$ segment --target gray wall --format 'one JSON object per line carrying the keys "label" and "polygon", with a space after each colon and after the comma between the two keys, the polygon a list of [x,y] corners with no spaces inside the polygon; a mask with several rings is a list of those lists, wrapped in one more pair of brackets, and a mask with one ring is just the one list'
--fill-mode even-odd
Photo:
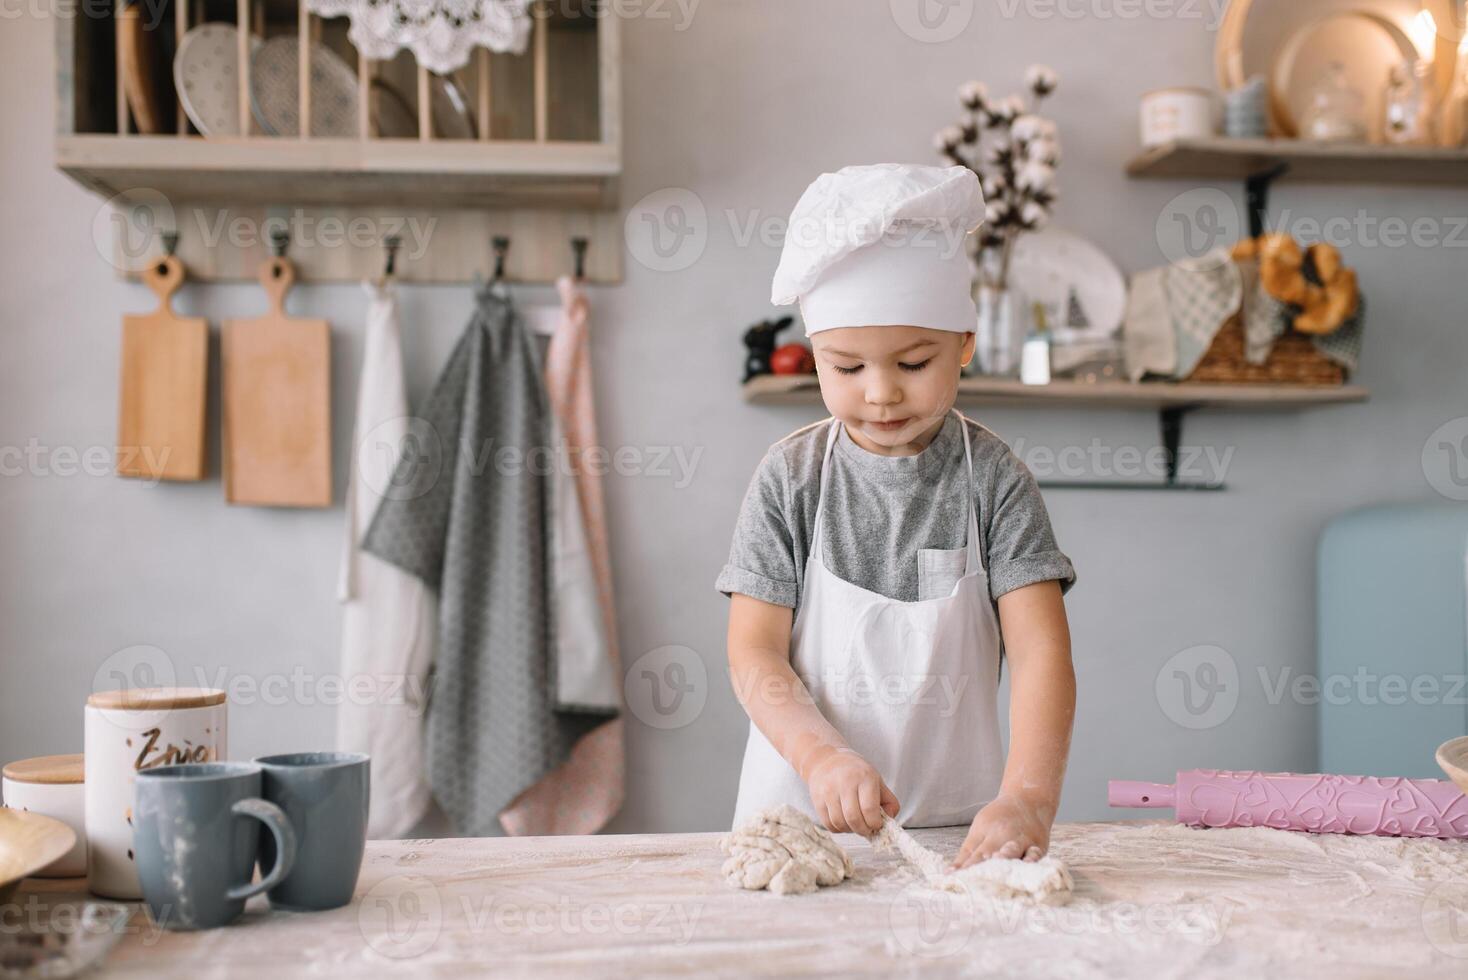
{"label": "gray wall", "polygon": [[[735,237],[750,216],[781,219],[814,175],[852,162],[929,159],[932,132],[953,118],[955,86],[974,76],[1003,92],[1036,60],[1056,66],[1063,83],[1053,106],[1065,145],[1059,222],[1094,239],[1130,272],[1162,261],[1155,228],[1165,206],[1189,185],[1126,181],[1121,165],[1134,149],[1137,98],[1152,87],[1211,83],[1212,24],[1192,16],[1116,19],[1108,2],[1072,19],[1043,4],[972,3],[972,22],[951,42],[922,44],[901,32],[885,3],[725,0],[700,4],[689,19],[671,3],[625,21],[625,206],[669,186],[691,189],[709,213],[706,249],[688,269],[658,273],[629,259],[623,286],[593,289],[595,370],[601,430],[608,446],[671,446],[702,454],[689,486],[661,476],[611,478],[607,487],[624,658],[672,644],[690,647],[708,667],[707,705],[690,724],[667,732],[631,721],[629,798],[615,831],[717,830],[730,815],[746,726],[723,667],[727,601],[712,588],[750,472],[768,444],[822,413],[819,408],[748,407],[738,395],[742,327],[765,314],[778,247]],[[1268,702],[1256,669],[1312,669],[1314,549],[1324,523],[1346,510],[1378,501],[1438,499],[1422,472],[1422,445],[1441,423],[1464,414],[1463,250],[1347,242],[1372,304],[1362,381],[1374,392],[1370,404],[1283,415],[1206,414],[1189,421],[1185,442],[1232,452],[1224,495],[1052,492],[1048,498],[1059,539],[1080,572],[1068,605],[1082,695],[1063,817],[1103,819],[1108,777],[1157,778],[1190,766],[1310,770],[1317,760],[1312,707]],[[97,670],[115,650],[145,643],[164,650],[189,680],[195,668],[251,677],[331,674],[338,660],[338,612],[333,596],[343,513],[227,508],[219,482],[151,488],[105,476],[64,476],[38,466],[0,478],[0,757],[80,750],[83,700]],[[0,184],[0,447],[111,447],[115,422],[119,314],[151,307],[145,288],[118,281],[91,242],[98,200],[52,170],[49,141],[53,117],[51,20],[22,16],[0,31],[4,180]],[[969,413],[1024,447],[1154,447],[1157,419],[1142,412],[973,410]],[[1196,731],[1172,722],[1153,690],[1161,666],[1177,652],[1206,643],[1226,649],[1243,677],[1236,711],[1219,725]],[[1318,220],[1342,213],[1407,219],[1468,213],[1462,191],[1316,187],[1280,189],[1275,206]],[[345,471],[364,293],[352,284],[297,288],[292,311],[333,320],[338,482]],[[411,391],[424,392],[464,323],[471,299],[464,288],[405,288],[403,301]],[[333,731],[332,707],[293,699],[235,708],[230,725],[235,756],[327,744]],[[260,309],[255,287],[188,288],[178,308],[217,320]]]}

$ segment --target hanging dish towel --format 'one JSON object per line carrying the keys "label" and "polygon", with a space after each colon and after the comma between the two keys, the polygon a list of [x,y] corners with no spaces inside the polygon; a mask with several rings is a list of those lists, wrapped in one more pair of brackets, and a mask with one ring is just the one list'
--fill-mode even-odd
{"label": "hanging dish towel", "polygon": [[345,697],[337,712],[337,744],[340,749],[371,754],[368,836],[374,839],[404,837],[426,813],[431,797],[424,773],[423,728],[435,617],[435,599],[421,580],[359,548],[362,537],[382,499],[397,492],[393,482],[399,451],[409,431],[396,297],[391,287],[364,283],[369,297],[350,475],[346,490],[346,533],[337,594],[343,608],[342,639],[342,672],[347,691],[366,690],[367,697]]}
{"label": "hanging dish towel", "polygon": [[410,489],[382,501],[363,547],[418,577],[439,594],[438,649],[427,719],[427,772],[432,792],[460,835],[483,836],[494,832],[497,817],[510,801],[565,761],[577,740],[606,719],[601,714],[555,710],[550,698],[549,659],[553,645],[547,534],[550,454],[548,407],[531,336],[508,298],[489,285],[476,290],[476,311],[418,415],[423,444],[406,449],[398,465],[412,474],[397,481]]}
{"label": "hanging dish towel", "polygon": [[570,277],[563,277],[556,283],[562,299],[562,314],[546,353],[545,379],[559,451],[552,485],[556,640],[553,695],[559,708],[601,712],[611,716],[577,742],[566,762],[516,799],[501,815],[501,825],[512,835],[590,834],[600,830],[620,808],[624,795],[625,770],[620,668],[606,524],[600,474],[585,464],[586,452],[597,444],[588,332],[589,305],[584,293]]}
{"label": "hanging dish towel", "polygon": [[1166,266],[1141,271],[1134,276],[1128,298],[1123,330],[1124,354],[1128,377],[1133,381],[1139,381],[1147,374],[1170,376],[1175,372],[1177,360],[1177,342],[1167,304],[1165,285]]}

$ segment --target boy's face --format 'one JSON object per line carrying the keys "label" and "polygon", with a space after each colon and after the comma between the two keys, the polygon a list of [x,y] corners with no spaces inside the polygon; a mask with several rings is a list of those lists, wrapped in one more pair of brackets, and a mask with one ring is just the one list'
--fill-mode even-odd
{"label": "boy's face", "polygon": [[973,358],[975,333],[958,333],[911,326],[864,326],[819,330],[811,339],[823,401],[831,414],[843,422],[853,440],[864,449],[882,455],[910,455],[920,451],[936,433],[954,403],[961,368]]}

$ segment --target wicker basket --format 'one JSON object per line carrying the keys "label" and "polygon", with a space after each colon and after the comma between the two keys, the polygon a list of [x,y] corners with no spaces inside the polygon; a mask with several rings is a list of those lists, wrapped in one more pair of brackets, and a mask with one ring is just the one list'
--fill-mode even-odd
{"label": "wicker basket", "polygon": [[1318,351],[1311,338],[1292,329],[1286,331],[1276,341],[1266,362],[1261,365],[1250,364],[1246,359],[1242,316],[1234,315],[1220,328],[1211,345],[1187,380],[1191,382],[1323,385],[1340,385],[1346,381],[1344,368]]}

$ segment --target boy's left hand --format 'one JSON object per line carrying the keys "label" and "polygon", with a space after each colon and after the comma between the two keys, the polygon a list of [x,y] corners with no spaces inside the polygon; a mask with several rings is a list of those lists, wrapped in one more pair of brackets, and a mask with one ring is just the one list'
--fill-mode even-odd
{"label": "boy's left hand", "polygon": [[1050,825],[1038,805],[1015,795],[1001,793],[978,813],[952,866],[956,870],[993,857],[1031,860],[1038,860],[1049,847]]}

